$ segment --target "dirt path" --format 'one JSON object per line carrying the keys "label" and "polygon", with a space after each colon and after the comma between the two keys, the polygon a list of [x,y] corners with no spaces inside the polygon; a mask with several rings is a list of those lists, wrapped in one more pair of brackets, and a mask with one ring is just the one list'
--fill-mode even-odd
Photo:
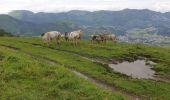
{"label": "dirt path", "polygon": [[39,47],[46,48],[59,51],[62,52],[69,53],[80,57],[84,59],[89,60],[93,62],[95,62],[103,64],[108,64],[113,62],[106,60],[105,60],[100,57],[96,58],[98,57],[92,57],[88,55],[81,54],[73,51],[63,50],[55,48],[43,46],[39,44],[32,43],[20,41],[21,42],[33,45],[34,46]]}
{"label": "dirt path", "polygon": [[113,87],[113,86],[101,81],[102,80],[98,80],[89,76],[89,75],[84,74],[73,69],[69,69],[68,66],[69,65],[65,65],[61,63],[54,60],[50,59],[46,57],[43,57],[31,54],[32,53],[25,52],[21,50],[18,48],[17,48],[10,46],[4,45],[0,45],[3,47],[5,47],[14,51],[20,51],[30,56],[35,57],[37,58],[38,56],[38,59],[44,60],[51,64],[55,65],[55,64],[63,66],[66,68],[67,68],[72,72],[78,76],[87,80],[101,88],[112,91],[114,93],[118,93],[122,94],[128,98],[128,99],[133,100],[144,100],[141,98],[146,98],[142,96],[139,96],[130,92],[124,90],[116,87]]}

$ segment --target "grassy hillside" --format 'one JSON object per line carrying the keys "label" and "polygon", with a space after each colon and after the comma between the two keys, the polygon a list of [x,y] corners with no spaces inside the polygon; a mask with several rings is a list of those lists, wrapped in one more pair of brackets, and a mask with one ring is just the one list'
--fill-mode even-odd
{"label": "grassy hillside", "polygon": [[126,97],[117,93],[111,93],[110,91],[106,91],[94,85],[83,79],[78,77],[66,68],[63,68],[65,67],[54,64],[48,64],[50,63],[44,60],[40,59],[39,59],[35,56],[31,56],[19,51],[2,46],[0,46],[0,80],[1,78],[0,85],[0,99],[6,99],[23,100],[21,99],[28,100],[53,100],[57,98],[58,99],[64,100],[69,99],[75,100],[76,99],[102,99],[100,100],[107,99],[116,99],[120,100]]}
{"label": "grassy hillside", "polygon": [[[19,89],[19,90],[23,97],[26,97],[26,94],[37,96],[46,93],[52,93],[51,98],[57,96],[61,93],[61,98],[73,97],[73,99],[77,97],[81,99],[88,97],[85,99],[105,98],[112,99],[114,98],[119,99],[123,98],[125,94],[129,96],[138,96],[142,98],[162,99],[166,100],[170,99],[170,86],[169,81],[161,81],[138,79],[134,79],[128,76],[123,75],[119,73],[115,72],[106,65],[98,62],[94,62],[88,59],[97,59],[101,61],[109,62],[114,60],[119,61],[125,61],[123,60],[133,61],[139,57],[145,57],[152,61],[157,63],[153,69],[164,79],[169,80],[170,72],[170,48],[165,48],[153,47],[142,45],[133,45],[122,43],[117,43],[97,44],[91,44],[87,41],[81,41],[81,46],[74,46],[66,42],[62,42],[62,46],[58,47],[53,43],[52,43],[50,48],[43,44],[40,38],[26,38],[22,37],[18,38],[12,37],[14,38],[0,38],[0,44],[2,55],[2,61],[10,65],[3,65],[2,69],[7,71],[1,71],[9,73],[4,73],[0,76],[6,77],[11,81],[4,81],[2,87],[4,87],[5,83],[9,82],[9,85],[4,88],[5,92],[1,97],[14,95],[10,89]],[[123,95],[119,95],[117,93],[112,93],[107,90],[105,91],[86,81],[75,76],[70,70],[74,70],[81,73],[106,85],[116,88],[117,92]],[[7,60],[9,54],[12,54],[21,60],[18,60],[14,57],[10,58],[13,62]],[[46,62],[40,59],[43,59],[57,63],[57,65],[51,65]],[[40,94],[34,94],[35,91],[40,91]],[[13,86],[18,85],[21,84],[21,88]],[[13,63],[18,63],[15,65],[20,65],[20,67],[16,66],[16,68]],[[14,73],[11,75],[8,71],[12,71]],[[29,91],[24,93],[20,91]],[[35,86],[43,87],[43,88],[39,88]],[[20,95],[16,95],[16,97],[20,97]],[[30,87],[29,86],[33,87],[33,91]],[[47,94],[44,98],[48,97]],[[90,89],[89,87],[93,88],[95,89]],[[44,89],[44,93],[42,90],[40,89]],[[7,75],[9,74],[12,78]],[[48,80],[49,78],[53,80]],[[31,83],[27,86],[27,85],[28,83]],[[52,90],[55,88],[57,90]],[[56,67],[61,66],[63,67]],[[43,69],[42,66],[43,63]],[[35,79],[36,83],[34,81]]]}
{"label": "grassy hillside", "polygon": [[[126,43],[108,43],[104,45],[102,44],[92,44],[89,42],[85,41],[81,41],[81,44],[84,44],[79,47],[74,47],[68,43],[64,42],[62,43],[64,44],[59,47],[61,48],[56,48],[56,47],[55,43],[51,44],[51,48],[53,49],[57,49],[57,50],[69,52],[75,54],[80,54],[78,55],[89,57],[96,58],[108,61],[110,60],[114,60],[123,61],[123,60],[132,61],[136,60],[139,57],[144,57],[149,58],[147,59],[155,62],[158,63],[154,68],[157,72],[157,74],[168,76],[170,76],[170,54],[170,49],[168,48],[162,48],[154,46],[150,46],[139,44],[132,44],[130,45]],[[44,45],[40,38],[18,38],[18,41],[20,41],[36,45],[47,46],[45,45]],[[158,66],[162,66],[160,65],[165,66],[162,68],[158,68]]]}

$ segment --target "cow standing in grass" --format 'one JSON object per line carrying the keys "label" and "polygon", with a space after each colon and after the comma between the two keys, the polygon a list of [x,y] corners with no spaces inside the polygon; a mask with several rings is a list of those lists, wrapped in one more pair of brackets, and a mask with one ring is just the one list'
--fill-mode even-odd
{"label": "cow standing in grass", "polygon": [[81,39],[83,34],[84,33],[80,30],[76,31],[74,31],[68,34],[68,40],[69,40],[73,42],[73,44],[77,45]]}
{"label": "cow standing in grass", "polygon": [[91,43],[93,43],[95,41],[99,43],[103,41],[104,41],[103,37],[102,37],[99,35],[91,35],[90,38]]}
{"label": "cow standing in grass", "polygon": [[96,34],[98,35],[91,35],[91,40],[92,44],[94,41],[99,42],[97,43],[104,42],[105,43],[106,42],[106,38],[105,35],[101,34]]}
{"label": "cow standing in grass", "polygon": [[54,39],[56,40],[58,46],[60,44],[61,34],[60,32],[56,31],[50,31],[52,32],[48,32],[41,34],[43,41],[43,42],[48,44],[48,47],[50,42],[50,41]]}
{"label": "cow standing in grass", "polygon": [[93,41],[95,41],[99,43],[102,42],[106,43],[106,41],[111,41],[116,42],[117,40],[117,39],[116,35],[112,34],[100,34],[96,35],[91,35],[91,39],[90,39],[93,44]]}
{"label": "cow standing in grass", "polygon": [[109,41],[116,42],[117,40],[117,38],[115,34],[103,34],[99,36],[102,37],[102,38],[104,42]]}

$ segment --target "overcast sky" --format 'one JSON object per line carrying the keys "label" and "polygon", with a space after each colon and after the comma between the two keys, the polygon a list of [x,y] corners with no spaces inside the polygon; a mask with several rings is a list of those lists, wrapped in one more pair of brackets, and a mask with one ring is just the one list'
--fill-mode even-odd
{"label": "overcast sky", "polygon": [[170,0],[0,0],[0,14],[7,13],[11,11],[12,10],[30,10],[34,12],[59,12],[73,10],[87,10],[91,11],[102,10],[121,10],[126,8],[135,9],[149,9],[151,10],[165,12],[170,11]]}

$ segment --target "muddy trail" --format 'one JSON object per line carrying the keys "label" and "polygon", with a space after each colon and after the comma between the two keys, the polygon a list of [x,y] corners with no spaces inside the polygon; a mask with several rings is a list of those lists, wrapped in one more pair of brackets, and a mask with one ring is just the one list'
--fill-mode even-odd
{"label": "muddy trail", "polygon": [[120,88],[116,87],[115,87],[112,85],[110,85],[104,82],[84,73],[82,73],[74,69],[70,69],[72,68],[68,65],[66,65],[62,63],[58,62],[55,60],[50,59],[46,57],[35,55],[34,54],[23,51],[19,48],[14,47],[6,45],[0,45],[0,46],[10,49],[14,51],[18,51],[26,54],[34,58],[35,59],[40,59],[45,61],[49,63],[50,64],[55,65],[57,65],[55,64],[60,65],[66,68],[73,73],[78,76],[87,80],[101,88],[105,89],[106,90],[112,91],[114,93],[118,93],[122,94],[130,100],[141,100],[149,98],[147,97],[143,95],[144,96],[136,95],[136,94]]}
{"label": "muddy trail", "polygon": [[[61,52],[68,53],[78,56],[82,58],[93,62],[98,63],[105,65],[108,65],[108,67],[111,71],[113,69],[109,67],[109,64],[112,64],[110,63],[114,64],[118,64],[123,62],[127,60],[121,60],[121,61],[113,59],[108,60],[107,58],[101,57],[93,57],[90,55],[81,54],[73,51],[64,50],[62,49],[63,50],[60,49],[51,47],[43,46],[40,44],[33,43],[21,41],[18,42],[20,42],[33,45],[33,46],[43,48],[47,48],[52,50],[56,50]],[[170,83],[170,80],[169,80],[158,75],[153,76],[155,77],[155,81],[158,81]],[[104,48],[106,47],[102,47],[100,48]],[[110,48],[109,50],[111,50]]]}

